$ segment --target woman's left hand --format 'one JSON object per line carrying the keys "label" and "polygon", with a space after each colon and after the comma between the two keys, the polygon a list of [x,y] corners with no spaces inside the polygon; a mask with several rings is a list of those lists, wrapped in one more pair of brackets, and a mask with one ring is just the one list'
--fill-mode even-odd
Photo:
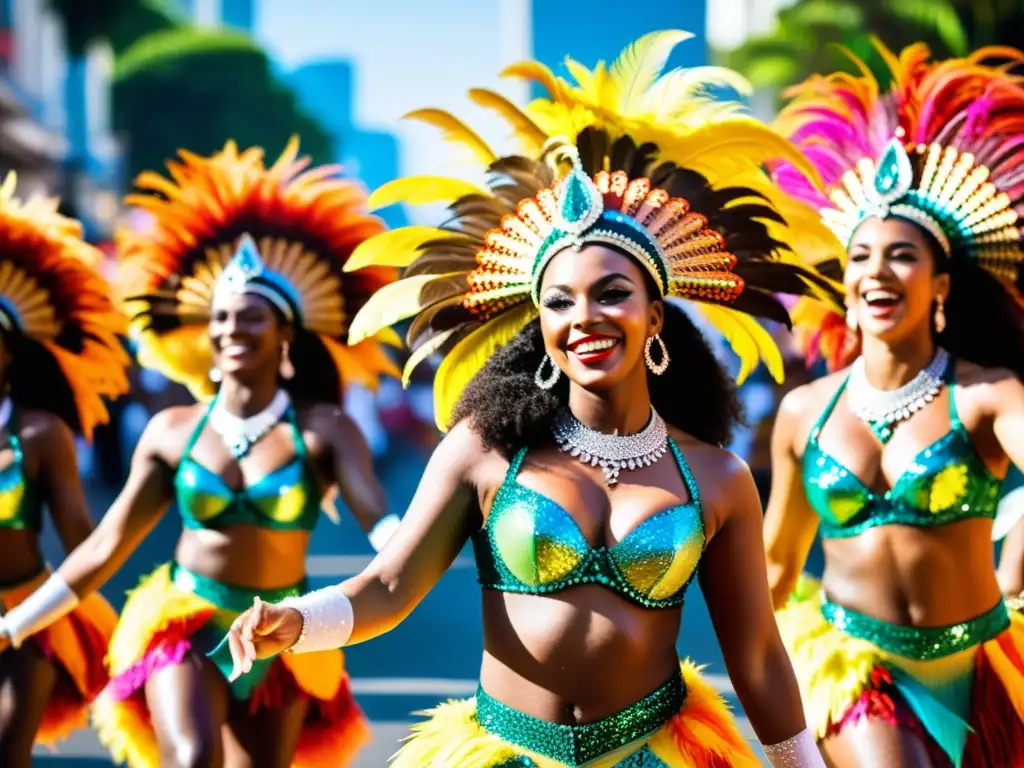
{"label": "woman's left hand", "polygon": [[301,637],[304,620],[302,614],[294,608],[266,603],[256,596],[253,606],[238,617],[232,624],[228,634],[228,642],[233,664],[229,681],[234,681],[243,674],[248,673],[256,660],[270,658],[294,646]]}

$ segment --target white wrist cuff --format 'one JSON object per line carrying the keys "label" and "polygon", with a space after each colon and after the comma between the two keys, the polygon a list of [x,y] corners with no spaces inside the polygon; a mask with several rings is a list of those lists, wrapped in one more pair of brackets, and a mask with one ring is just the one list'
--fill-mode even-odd
{"label": "white wrist cuff", "polygon": [[298,610],[302,614],[303,622],[302,632],[294,645],[288,651],[294,653],[304,653],[338,649],[346,644],[351,635],[354,622],[353,608],[350,600],[336,584],[295,598],[287,598],[277,604]]}
{"label": "white wrist cuff", "polygon": [[79,603],[79,598],[59,575],[53,574],[34,592],[23,602],[2,617],[2,626],[15,648],[19,648],[25,639],[49,626],[75,609]]}
{"label": "white wrist cuff", "polygon": [[805,730],[785,741],[776,744],[764,746],[764,752],[770,764],[775,768],[825,768],[825,764],[815,739],[809,730]]}
{"label": "white wrist cuff", "polygon": [[380,552],[400,525],[401,520],[396,514],[389,514],[378,521],[369,533],[368,538],[372,546],[376,552]]}

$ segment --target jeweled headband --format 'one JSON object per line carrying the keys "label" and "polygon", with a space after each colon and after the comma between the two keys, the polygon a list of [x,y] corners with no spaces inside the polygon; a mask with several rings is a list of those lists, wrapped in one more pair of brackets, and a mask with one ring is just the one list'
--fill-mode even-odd
{"label": "jeweled headband", "polygon": [[470,290],[463,301],[468,309],[481,316],[489,316],[511,298],[527,292],[538,307],[542,272],[553,257],[569,247],[579,251],[585,244],[602,244],[619,248],[637,260],[648,272],[662,295],[730,303],[743,291],[744,281],[731,271],[737,258],[725,250],[722,236],[707,228],[707,218],[691,211],[688,202],[651,185],[649,178],[629,179],[625,172],[599,172],[592,178],[581,168],[577,147],[556,141],[553,156],[567,159],[573,164],[569,173],[531,199],[520,202],[514,215],[504,217],[500,226],[485,235],[485,246],[477,256],[477,267],[468,276]]}
{"label": "jeweled headband", "polygon": [[251,236],[247,234],[241,238],[234,255],[217,279],[215,293],[228,292],[236,294],[251,294],[260,296],[268,301],[281,312],[288,322],[301,322],[301,300],[291,283],[281,275],[268,268],[261,257],[257,247]]}

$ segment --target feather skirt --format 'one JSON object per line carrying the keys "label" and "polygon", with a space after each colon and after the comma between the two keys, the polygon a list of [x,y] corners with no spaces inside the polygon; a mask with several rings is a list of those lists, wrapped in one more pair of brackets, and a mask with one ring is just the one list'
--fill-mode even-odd
{"label": "feather skirt", "polygon": [[1010,627],[992,639],[948,656],[926,661],[897,656],[868,641],[843,632],[827,621],[822,613],[822,597],[814,579],[805,578],[791,604],[777,613],[778,624],[798,677],[808,721],[819,741],[867,718],[878,718],[919,734],[941,765],[975,768],[1001,768],[1024,765],[1024,617],[1012,613]]}

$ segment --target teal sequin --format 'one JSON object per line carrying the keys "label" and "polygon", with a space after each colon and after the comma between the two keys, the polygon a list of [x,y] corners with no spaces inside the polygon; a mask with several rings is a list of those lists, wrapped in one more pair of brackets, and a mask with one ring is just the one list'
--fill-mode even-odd
{"label": "teal sequin", "polygon": [[[39,531],[42,527],[42,500],[35,488],[29,481],[24,471],[24,455],[19,437],[12,432],[10,439],[10,446],[13,456],[12,462],[0,472],[0,529],[10,529]],[[11,424],[17,423],[17,416],[12,412]]]}
{"label": "teal sequin", "polygon": [[971,518],[995,518],[1002,481],[993,476],[974,448],[969,434],[960,421],[955,406],[955,385],[951,379],[955,363],[951,361],[947,377],[951,429],[947,434],[918,453],[890,490],[877,494],[818,444],[820,434],[846,386],[845,381],[835,394],[810,434],[803,458],[804,486],[808,500],[821,519],[822,538],[844,538],[856,536],[870,528],[886,525],[905,525],[917,527],[940,526]]}
{"label": "teal sequin", "polygon": [[[481,689],[477,693],[477,720],[485,730],[511,744],[570,766],[580,766],[654,733],[679,712],[686,698],[686,686],[678,671],[671,679],[652,693],[622,711],[594,723],[578,725],[564,725],[541,720],[507,706],[489,696]],[[664,764],[645,748],[617,764],[623,768],[659,768]],[[532,766],[533,762],[513,762],[512,766]]]}
{"label": "teal sequin", "polygon": [[684,478],[691,498],[688,503],[662,511],[645,520],[614,546],[591,547],[568,512],[547,497],[516,482],[526,451],[521,449],[512,462],[505,481],[499,491],[484,527],[474,534],[473,541],[480,583],[484,588],[528,594],[549,594],[583,584],[601,584],[646,608],[664,608],[682,605],[687,587],[694,577],[706,540],[698,486],[676,443],[669,439],[670,448]]}
{"label": "teal sequin", "polygon": [[587,186],[589,179],[585,182],[581,175],[580,171],[574,169],[566,178],[565,185],[565,190],[561,203],[561,215],[568,222],[574,223],[583,220],[590,212],[593,206],[591,195]]}
{"label": "teal sequin", "polygon": [[[252,606],[256,596],[267,602],[278,602],[288,597],[295,597],[304,594],[308,589],[305,581],[290,587],[271,590],[259,590],[231,585],[190,571],[173,562],[170,567],[170,578],[176,588],[195,595],[213,604],[218,609],[211,620],[192,635],[189,640],[195,650],[206,655],[227,681],[233,667],[226,636],[232,622],[240,614]],[[229,684],[232,695],[236,700],[247,700],[269,673],[274,659],[257,660],[250,671]]]}
{"label": "teal sequin", "polygon": [[968,621],[941,627],[915,627],[891,624],[827,601],[823,601],[821,610],[825,619],[839,630],[853,637],[867,641],[887,652],[906,658],[925,661],[946,657],[991,640],[1010,627],[1009,613],[1005,603],[1001,601],[986,613]]}
{"label": "teal sequin", "polygon": [[305,448],[293,409],[289,408],[285,418],[292,427],[296,455],[294,460],[275,470],[252,485],[240,491],[232,490],[219,475],[190,458],[192,449],[203,429],[209,414],[209,409],[197,426],[186,447],[174,481],[178,508],[186,528],[197,529],[243,524],[278,530],[312,530],[319,520],[321,494],[308,464]]}

